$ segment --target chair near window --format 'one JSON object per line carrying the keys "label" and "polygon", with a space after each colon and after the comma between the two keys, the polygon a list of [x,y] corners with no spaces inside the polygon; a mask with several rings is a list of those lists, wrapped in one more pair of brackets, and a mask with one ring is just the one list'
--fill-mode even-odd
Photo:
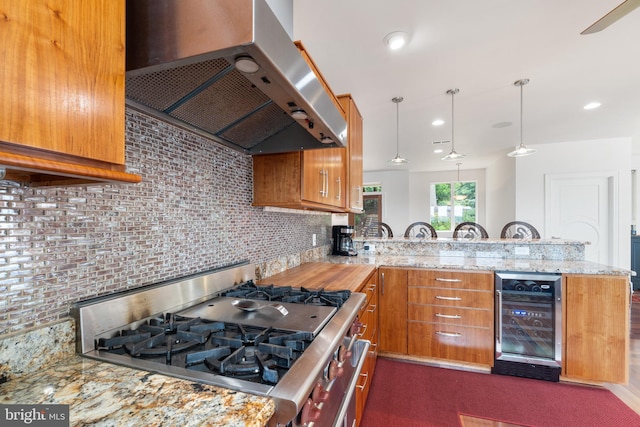
{"label": "chair near window", "polygon": [[431,224],[424,222],[414,222],[407,228],[404,234],[404,237],[418,238],[422,238],[437,239],[437,232]]}
{"label": "chair near window", "polygon": [[520,221],[514,221],[506,224],[503,228],[501,232],[501,238],[506,239],[516,239],[531,240],[540,239],[540,235],[538,231],[535,227],[528,223]]}
{"label": "chair near window", "polygon": [[363,233],[363,237],[393,237],[393,233],[389,225],[385,223],[381,222],[382,223],[373,223],[366,227]]}
{"label": "chair near window", "polygon": [[472,222],[464,222],[457,225],[454,230],[453,234],[453,238],[467,239],[471,239],[488,238],[488,234],[484,227],[479,224]]}

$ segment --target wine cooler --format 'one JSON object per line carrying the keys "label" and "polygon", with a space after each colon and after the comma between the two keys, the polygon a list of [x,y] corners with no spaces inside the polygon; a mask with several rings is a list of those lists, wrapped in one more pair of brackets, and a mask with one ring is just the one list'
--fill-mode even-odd
{"label": "wine cooler", "polygon": [[492,372],[496,374],[510,375],[558,382],[561,371],[562,330],[561,325],[561,312],[562,282],[560,274],[542,273],[496,272],[495,277],[495,360]]}

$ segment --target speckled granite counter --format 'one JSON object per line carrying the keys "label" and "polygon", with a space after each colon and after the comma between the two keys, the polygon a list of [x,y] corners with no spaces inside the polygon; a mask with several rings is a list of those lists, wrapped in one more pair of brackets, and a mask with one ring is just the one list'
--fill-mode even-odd
{"label": "speckled granite counter", "polygon": [[406,267],[437,269],[454,269],[533,272],[602,275],[636,275],[631,270],[585,261],[585,247],[589,242],[554,239],[523,240],[517,239],[457,239],[447,238],[429,239],[395,237],[391,238],[356,238],[353,242],[358,253],[357,257],[329,256],[323,261],[335,263],[358,264],[372,264],[377,266]]}
{"label": "speckled granite counter", "polygon": [[371,264],[377,267],[386,266],[443,269],[489,270],[496,271],[516,271],[600,275],[624,275],[628,276],[635,273],[625,269],[584,261],[520,259],[504,258],[452,256],[412,256],[390,255],[372,255],[360,254],[354,257],[338,256],[328,256],[324,261],[333,263],[346,264]]}
{"label": "speckled granite counter", "polygon": [[[447,238],[429,239],[394,237],[392,238],[359,238],[353,239],[357,252],[373,255],[430,256],[439,256],[443,255],[456,257],[501,258],[551,260],[585,260],[585,246],[588,242],[571,241],[558,239],[523,240],[519,239],[461,239]],[[376,248],[366,250],[365,245]]]}
{"label": "speckled granite counter", "polygon": [[70,420],[72,426],[198,426],[265,426],[273,414],[274,405],[271,399],[151,373],[100,362],[74,355],[70,360],[52,366],[39,372],[24,376],[0,385],[0,403],[37,404],[70,404]]}
{"label": "speckled granite counter", "polygon": [[74,328],[71,319],[22,334],[6,337],[0,340],[0,404],[69,404],[70,426],[77,426],[216,426],[254,427],[265,426],[274,413],[275,407],[272,399],[101,362],[78,356],[73,351]]}

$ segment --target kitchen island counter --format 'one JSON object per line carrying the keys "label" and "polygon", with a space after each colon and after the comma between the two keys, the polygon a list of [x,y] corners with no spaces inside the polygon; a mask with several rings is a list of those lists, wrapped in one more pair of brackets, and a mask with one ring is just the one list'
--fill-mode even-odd
{"label": "kitchen island counter", "polygon": [[323,261],[336,264],[371,265],[377,267],[385,266],[390,267],[471,270],[498,271],[531,272],[599,275],[626,276],[635,275],[635,272],[621,268],[586,261],[566,260],[523,259],[488,257],[453,256],[446,254],[440,256],[400,255],[376,255],[360,254],[354,257],[338,256],[327,256]]}
{"label": "kitchen island counter", "polygon": [[70,426],[88,425],[103,426],[224,426],[251,427],[265,426],[274,412],[274,402],[269,398],[257,396],[208,385],[101,362],[75,355],[37,371],[16,377],[0,385],[0,403],[29,405],[36,404],[69,404]]}

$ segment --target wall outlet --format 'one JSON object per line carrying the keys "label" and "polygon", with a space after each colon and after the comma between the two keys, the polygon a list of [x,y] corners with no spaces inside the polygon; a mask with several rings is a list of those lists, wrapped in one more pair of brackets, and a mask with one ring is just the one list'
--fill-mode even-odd
{"label": "wall outlet", "polygon": [[515,254],[518,255],[529,255],[530,251],[529,252],[529,247],[525,246],[515,246]]}
{"label": "wall outlet", "polygon": [[367,252],[375,252],[375,245],[373,244],[364,244],[363,249]]}
{"label": "wall outlet", "polygon": [[312,234],[312,246],[316,246],[317,244],[317,234],[313,233],[315,234]]}

